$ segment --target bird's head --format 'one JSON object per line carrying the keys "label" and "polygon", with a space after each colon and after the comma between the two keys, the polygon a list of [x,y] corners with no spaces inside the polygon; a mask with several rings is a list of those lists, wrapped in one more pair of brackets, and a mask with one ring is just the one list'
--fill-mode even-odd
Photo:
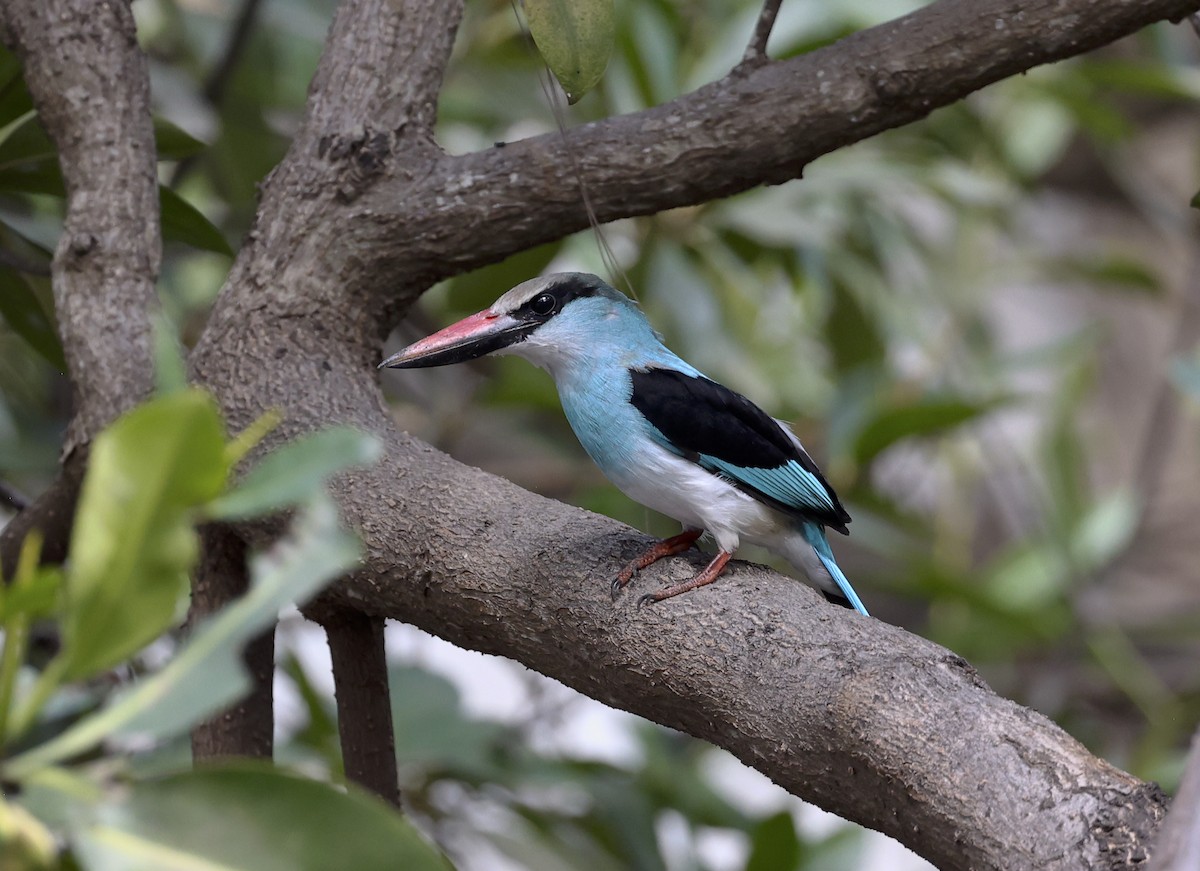
{"label": "bird's head", "polygon": [[489,308],[455,323],[393,354],[381,364],[379,368],[421,368],[464,362],[489,354],[514,353],[552,370],[562,361],[586,356],[599,345],[610,342],[616,332],[643,329],[653,335],[634,302],[593,274],[582,273],[556,273],[523,282],[505,293]]}

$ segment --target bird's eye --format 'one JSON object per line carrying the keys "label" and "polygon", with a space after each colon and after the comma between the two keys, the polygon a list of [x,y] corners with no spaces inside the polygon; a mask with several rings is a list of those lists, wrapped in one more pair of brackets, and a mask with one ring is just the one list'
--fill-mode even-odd
{"label": "bird's eye", "polygon": [[535,297],[530,303],[530,308],[535,314],[544,316],[552,313],[555,309],[557,305],[557,300],[551,293],[542,293]]}

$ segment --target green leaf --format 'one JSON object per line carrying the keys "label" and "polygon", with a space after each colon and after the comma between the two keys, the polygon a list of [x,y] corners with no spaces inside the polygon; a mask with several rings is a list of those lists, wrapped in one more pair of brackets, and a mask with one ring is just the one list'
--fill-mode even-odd
{"label": "green leaf", "polygon": [[751,852],[745,867],[745,871],[787,871],[798,866],[801,856],[801,843],[795,831],[795,825],[790,813],[786,811],[782,811],[762,820],[751,834]]}
{"label": "green leaf", "polygon": [[11,760],[3,767],[6,777],[27,778],[46,766],[78,754],[115,735],[148,735],[160,741],[178,735],[210,714],[231,704],[247,692],[251,685],[240,657],[242,646],[276,621],[279,610],[291,602],[304,602],[335,577],[356,564],[360,550],[356,540],[338,527],[336,509],[327,498],[316,499],[299,514],[288,537],[252,561],[250,592],[197,628],[175,657],[162,671],[116,694],[101,711],[81,721],[47,743]]}
{"label": "green leaf", "polygon": [[249,472],[237,488],[214,501],[206,510],[210,517],[226,520],[243,518],[266,513],[293,505],[310,498],[329,476],[347,467],[367,465],[377,460],[383,451],[377,437],[346,427],[335,427],[300,438],[270,453]]}
{"label": "green leaf", "polygon": [[1070,545],[1072,558],[1079,568],[1086,571],[1095,571],[1105,566],[1125,550],[1136,531],[1140,507],[1134,494],[1128,489],[1121,488],[1091,506],[1081,517],[1071,536]]}
{"label": "green leaf", "polygon": [[0,133],[0,169],[8,169],[17,165],[36,163],[56,159],[55,147],[41,126],[35,111],[30,110],[6,126]]}
{"label": "green leaf", "polygon": [[134,785],[122,800],[98,805],[95,822],[77,830],[71,841],[83,867],[91,871],[129,871],[153,867],[157,871],[200,871],[226,869],[245,871],[325,871],[329,869],[402,869],[406,871],[449,871],[451,864],[401,817],[377,799],[352,789],[348,792],[262,764],[245,762],[187,772]]}
{"label": "green leaf", "polygon": [[163,240],[182,242],[196,248],[232,256],[233,252],[223,234],[197,209],[168,187],[159,185]]}
{"label": "green leaf", "polygon": [[0,267],[0,314],[11,329],[60,372],[66,372],[67,366],[61,344],[54,325],[42,305],[35,291],[25,276],[7,267]]}
{"label": "green leaf", "polygon": [[0,45],[0,127],[7,125],[33,108],[32,100],[23,80],[21,66],[15,55]]}
{"label": "green leaf", "polygon": [[886,354],[886,344],[874,320],[861,304],[855,294],[840,281],[833,283],[833,305],[829,314],[825,332],[832,352],[836,369],[842,373],[848,373],[861,367],[879,367]]}
{"label": "green leaf", "polygon": [[199,551],[189,510],[221,493],[229,471],[223,457],[225,430],[213,397],[196,388],[152,400],[123,416],[95,439],[71,541],[63,629],[65,678],[85,677],[121,662],[164,631],[173,622],[177,605]]}
{"label": "green leaf", "polygon": [[173,123],[161,117],[155,117],[153,121],[155,142],[159,160],[178,160],[199,154],[208,148],[207,144],[195,138]]}
{"label": "green leaf", "polygon": [[564,89],[569,103],[575,103],[600,80],[608,63],[614,43],[615,24],[612,0],[525,0],[524,4],[530,32],[544,60]]}
{"label": "green leaf", "polygon": [[1087,257],[1060,257],[1050,261],[1045,268],[1049,277],[1072,281],[1082,281],[1095,288],[1130,291],[1158,296],[1164,291],[1160,276],[1140,259],[1114,254]]}
{"label": "green leaf", "polygon": [[0,798],[0,867],[9,871],[36,871],[61,867],[57,857],[58,852],[53,833],[49,829],[23,808]]}
{"label": "green leaf", "polygon": [[902,439],[918,436],[929,436],[942,433],[978,418],[998,405],[1001,401],[975,401],[952,397],[926,397],[906,406],[884,409],[867,422],[858,435],[854,449],[855,461],[860,465],[867,464],[884,450]]}
{"label": "green leaf", "polygon": [[183,351],[174,327],[165,315],[158,315],[153,322],[155,392],[158,396],[163,396],[181,391],[187,387],[186,364]]}

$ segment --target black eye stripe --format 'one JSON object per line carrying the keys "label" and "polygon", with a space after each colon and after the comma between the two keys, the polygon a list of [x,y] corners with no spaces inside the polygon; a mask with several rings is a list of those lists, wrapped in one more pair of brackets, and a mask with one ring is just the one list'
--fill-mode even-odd
{"label": "black eye stripe", "polygon": [[557,280],[547,283],[539,292],[520,305],[519,311],[527,317],[545,320],[554,316],[570,303],[576,299],[603,294],[619,294],[609,288],[596,276],[578,273],[567,273],[556,277]]}

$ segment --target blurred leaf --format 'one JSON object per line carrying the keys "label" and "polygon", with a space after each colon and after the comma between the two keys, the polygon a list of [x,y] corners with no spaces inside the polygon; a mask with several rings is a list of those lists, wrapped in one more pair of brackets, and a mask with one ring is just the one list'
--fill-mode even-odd
{"label": "blurred leaf", "polygon": [[6,126],[33,108],[32,100],[23,80],[20,62],[6,47],[0,45],[0,128]]}
{"label": "blurred leaf", "polygon": [[313,683],[299,658],[289,653],[283,664],[283,670],[293,682],[303,704],[306,715],[306,724],[291,738],[291,743],[316,751],[324,758],[331,771],[340,772],[342,764],[338,728],[333,708],[327,696]]}
{"label": "blurred leaf", "polygon": [[1046,263],[1045,274],[1052,279],[1081,282],[1096,288],[1109,288],[1158,295],[1163,294],[1163,286],[1158,274],[1145,263],[1138,259],[1117,254],[1106,254],[1086,257],[1058,256]]}
{"label": "blurred leaf", "polygon": [[41,768],[86,751],[99,742],[118,735],[149,735],[161,741],[184,731],[204,717],[233,703],[252,686],[241,660],[241,650],[248,641],[276,621],[280,609],[290,603],[303,603],[340,573],[356,564],[359,552],[357,541],[339,528],[335,507],[325,498],[314,501],[298,517],[287,537],[251,562],[251,587],[247,594],[193,630],[191,637],[164,670],[117,693],[103,710],[79,722],[58,737],[4,764],[5,775],[14,778],[27,777]]}
{"label": "blurred leaf", "polygon": [[98,805],[94,821],[75,830],[72,842],[83,866],[90,871],[128,871],[152,868],[158,871],[198,871],[202,869],[240,871],[326,871],[330,869],[402,869],[406,871],[448,871],[452,866],[401,817],[377,799],[352,789],[348,792],[265,765],[246,762],[188,772],[133,785],[121,800]]}
{"label": "blurred leaf", "polygon": [[1121,488],[1096,503],[1084,514],[1070,540],[1072,558],[1082,570],[1095,571],[1105,566],[1127,547],[1137,529],[1139,510],[1138,501],[1130,490]]}
{"label": "blurred leaf", "polygon": [[885,340],[874,321],[855,296],[842,282],[833,282],[833,303],[826,325],[826,333],[836,369],[845,374],[861,367],[877,367],[882,364],[886,354]]}
{"label": "blurred leaf", "polygon": [[163,240],[183,242],[201,250],[211,251],[233,257],[233,251],[223,234],[197,209],[168,187],[160,184],[159,189]]}
{"label": "blurred leaf", "polygon": [[382,447],[378,437],[347,427],[335,427],[299,438],[271,452],[250,471],[236,488],[217,499],[207,507],[206,514],[213,519],[231,520],[261,514],[287,507],[309,498],[333,474],[349,467],[368,465],[378,460],[382,453]]}
{"label": "blurred leaf", "polygon": [[904,438],[938,435],[977,419],[1001,404],[1002,400],[976,401],[952,397],[935,397],[921,398],[909,405],[882,409],[865,423],[855,442],[854,455],[859,465],[866,465],[884,450]]}
{"label": "blurred leaf", "polygon": [[178,160],[201,153],[207,148],[207,144],[193,137],[181,128],[164,118],[157,117],[153,119],[155,143],[159,160]]}
{"label": "blurred leaf", "polygon": [[1076,67],[1082,77],[1107,94],[1120,93],[1160,99],[1171,99],[1189,101],[1197,99],[1200,95],[1196,78],[1184,67],[1177,68],[1167,64],[1109,58],[1102,59],[1098,56],[1086,56],[1085,61]]}
{"label": "blurred leaf", "polygon": [[228,471],[223,458],[224,428],[213,398],[200,389],[189,389],[147,402],[120,418],[95,439],[72,534],[63,626],[63,666],[67,678],[85,677],[118,664],[162,633],[174,621],[177,605],[199,548],[188,510],[215,497],[223,488]]}
{"label": "blurred leaf", "polygon": [[798,867],[801,856],[801,844],[795,830],[795,824],[789,812],[783,811],[764,819],[752,831],[750,840],[751,852],[745,867],[745,871],[789,871]]}
{"label": "blurred leaf", "polygon": [[65,196],[65,189],[61,175],[55,160],[45,160],[0,169],[0,192],[10,193],[39,194],[61,198]]}
{"label": "blurred leaf", "polygon": [[51,141],[41,126],[35,111],[31,110],[10,123],[0,136],[0,169],[8,169],[17,165],[34,163],[56,159],[56,151]]}
{"label": "blurred leaf", "polygon": [[530,32],[544,60],[564,89],[569,103],[575,103],[600,80],[608,63],[614,43],[615,24],[612,0],[523,0]]}
{"label": "blurred leaf", "polygon": [[35,871],[58,868],[57,849],[54,836],[45,826],[23,808],[0,797],[0,867],[6,871]]}
{"label": "blurred leaf", "polygon": [[183,349],[179,342],[174,328],[167,317],[160,314],[153,319],[154,360],[155,389],[157,395],[164,396],[186,389],[188,383]]}
{"label": "blurred leaf", "polygon": [[457,688],[445,678],[419,668],[395,666],[389,668],[389,682],[398,759],[402,766],[414,766],[453,772],[469,782],[486,782],[499,776],[495,753],[511,739],[510,733],[498,724],[472,719],[462,710]]}
{"label": "blurred leaf", "polygon": [[0,266],[0,315],[14,332],[26,341],[59,372],[66,372],[67,367],[62,347],[54,325],[31,287],[23,275],[7,267]]}

